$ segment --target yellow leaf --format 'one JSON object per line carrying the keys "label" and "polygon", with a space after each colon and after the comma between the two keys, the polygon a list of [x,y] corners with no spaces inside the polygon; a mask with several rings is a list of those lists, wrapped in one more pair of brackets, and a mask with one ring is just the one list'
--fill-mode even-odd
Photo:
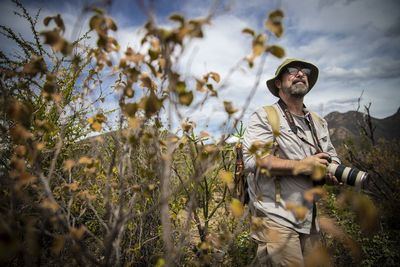
{"label": "yellow leaf", "polygon": [[88,156],[83,156],[79,159],[78,163],[81,164],[86,164],[88,165],[93,164],[94,161],[93,158],[87,157]]}
{"label": "yellow leaf", "polygon": [[156,263],[155,267],[164,267],[166,263],[165,260],[166,259],[160,258],[159,258]]}
{"label": "yellow leaf", "polygon": [[196,90],[200,92],[205,92],[207,91],[205,87],[203,86],[207,83],[203,80],[200,80],[196,79]]}
{"label": "yellow leaf", "polygon": [[35,75],[39,73],[43,74],[44,73],[46,72],[46,65],[42,57],[33,56],[30,62],[26,63],[23,68],[23,73],[30,75]]}
{"label": "yellow leaf", "polygon": [[44,198],[46,199],[43,199],[40,205],[43,208],[48,209],[54,212],[55,212],[60,208],[58,204],[54,201],[48,198]]}
{"label": "yellow leaf", "polygon": [[101,30],[101,25],[102,25],[104,21],[104,17],[99,15],[94,15],[96,16],[92,16],[89,22],[90,29],[93,30],[93,29],[100,33]]}
{"label": "yellow leaf", "polygon": [[51,95],[52,100],[56,103],[60,103],[62,99],[62,95],[58,93],[55,93]]}
{"label": "yellow leaf", "polygon": [[121,107],[125,115],[129,117],[134,117],[136,112],[137,112],[138,108],[139,108],[137,103],[127,103],[122,105],[121,106]]}
{"label": "yellow leaf", "polygon": [[277,45],[271,45],[273,46],[268,46],[266,50],[267,51],[271,53],[273,55],[278,58],[283,58],[285,55],[285,50],[281,47]]}
{"label": "yellow leaf", "polygon": [[284,13],[280,10],[275,10],[269,14],[269,16],[266,22],[265,23],[265,27],[270,31],[275,34],[276,37],[281,37],[283,30],[282,19],[283,21]]}
{"label": "yellow leaf", "polygon": [[183,25],[185,21],[184,17],[182,15],[178,14],[174,14],[169,17],[170,20],[178,22],[182,24]]}
{"label": "yellow leaf", "polygon": [[244,28],[242,31],[242,33],[246,33],[252,35],[250,36],[255,36],[255,33],[253,29],[248,28]]}
{"label": "yellow leaf", "polygon": [[257,231],[263,229],[263,222],[262,218],[254,216],[251,216],[251,227],[252,231]]}
{"label": "yellow leaf", "polygon": [[326,248],[319,244],[315,244],[317,245],[312,246],[311,251],[305,256],[304,260],[305,266],[314,267],[329,267],[334,266],[332,259],[329,253]]}
{"label": "yellow leaf", "polygon": [[357,216],[357,219],[360,224],[362,231],[367,232],[372,232],[378,229],[379,225],[378,211],[371,199],[367,196],[363,194],[353,194],[353,197],[351,205]]}
{"label": "yellow leaf", "polygon": [[296,207],[293,211],[294,213],[294,217],[295,216],[297,220],[302,220],[300,221],[304,220],[308,212],[308,209],[306,207],[302,206],[300,206]]}
{"label": "yellow leaf", "polygon": [[143,101],[145,113],[147,117],[149,117],[156,113],[161,109],[162,105],[162,99],[159,99],[154,92],[152,92],[149,97],[143,97],[141,100],[142,103]]}
{"label": "yellow leaf", "polygon": [[76,195],[79,197],[83,199],[88,199],[86,200],[92,201],[96,200],[96,196],[91,194],[86,190],[80,192]]}
{"label": "yellow leaf", "polygon": [[17,146],[14,150],[14,151],[18,157],[22,157],[26,155],[27,150],[25,146],[21,145]]}
{"label": "yellow leaf", "polygon": [[233,114],[239,110],[235,108],[234,109],[232,102],[228,101],[225,101],[223,102],[225,110],[229,115]]}
{"label": "yellow leaf", "polygon": [[299,205],[295,203],[291,202],[287,202],[285,208],[288,210],[292,211],[293,214],[297,220],[304,220],[308,212],[308,210],[305,206]]}
{"label": "yellow leaf", "polygon": [[104,114],[100,113],[97,113],[95,116],[95,120],[100,123],[106,122],[107,120],[107,119]]}
{"label": "yellow leaf", "polygon": [[314,197],[317,196],[321,198],[321,197],[325,197],[327,193],[325,189],[321,187],[314,187],[304,192],[303,196],[306,201],[310,203],[312,203],[314,201]]}
{"label": "yellow leaf", "polygon": [[265,50],[265,46],[262,44],[254,44],[253,47],[253,56],[256,57],[261,55]]}
{"label": "yellow leaf", "polygon": [[186,83],[183,81],[179,81],[177,82],[176,83],[176,89],[175,89],[178,94],[183,93],[186,91]]}
{"label": "yellow leaf", "polygon": [[133,49],[129,47],[128,46],[126,53],[125,51],[126,59],[127,60],[137,64],[142,62],[144,60],[145,56],[139,53],[135,53]]}
{"label": "yellow leaf", "polygon": [[167,141],[172,144],[174,144],[178,142],[179,140],[179,139],[176,135],[172,134],[169,134],[167,137]]}
{"label": "yellow leaf", "polygon": [[181,123],[181,127],[184,132],[188,132],[194,128],[195,126],[196,128],[196,124],[194,122],[187,119],[185,120]]}
{"label": "yellow leaf", "polygon": [[[36,181],[37,177],[27,172],[24,172],[19,175],[20,174],[15,173],[17,177],[19,174],[18,180],[15,186],[18,191],[21,187],[22,187],[26,185],[30,184]],[[12,176],[14,175],[9,175]]]}
{"label": "yellow leaf", "polygon": [[211,244],[208,242],[201,242],[200,246],[199,247],[201,250],[206,251],[211,249]]}
{"label": "yellow leaf", "polygon": [[205,131],[201,131],[200,134],[200,138],[204,139],[210,137],[210,134],[209,133]]}
{"label": "yellow leaf", "polygon": [[297,204],[293,202],[287,201],[286,204],[285,208],[289,210],[290,210],[294,209],[297,205]]}
{"label": "yellow leaf", "polygon": [[70,229],[70,234],[72,238],[76,240],[80,240],[83,236],[86,231],[86,227],[82,225],[78,228],[72,227]]}
{"label": "yellow leaf", "polygon": [[193,99],[193,92],[191,91],[187,92],[181,93],[179,95],[179,103],[183,105],[189,106],[192,103]]}
{"label": "yellow leaf", "polygon": [[261,141],[257,140],[255,141],[254,141],[251,145],[249,149],[249,152],[252,154],[256,154],[264,145]]}
{"label": "yellow leaf", "polygon": [[229,171],[221,170],[220,170],[219,174],[219,178],[225,183],[228,185],[232,184],[233,182],[233,173]]}
{"label": "yellow leaf", "polygon": [[322,179],[326,174],[326,166],[319,164],[314,166],[313,171],[311,175],[311,178],[316,181],[318,181]]}
{"label": "yellow leaf", "polygon": [[93,140],[100,143],[104,143],[104,139],[100,136],[98,136],[93,139]]}
{"label": "yellow leaf", "polygon": [[95,122],[90,125],[90,126],[92,130],[99,132],[102,130],[102,126],[99,122]]}
{"label": "yellow leaf", "polygon": [[87,122],[90,124],[94,123],[95,121],[93,117],[91,117],[87,119]]}
{"label": "yellow leaf", "polygon": [[45,148],[45,144],[42,142],[38,142],[40,143],[36,143],[36,149],[40,151],[44,149]]}
{"label": "yellow leaf", "polygon": [[140,77],[141,85],[143,87],[153,90],[157,89],[157,86],[153,81],[148,75],[149,74],[143,73],[142,73]]}
{"label": "yellow leaf", "polygon": [[73,182],[68,184],[64,184],[66,185],[64,186],[72,191],[76,191],[79,187],[79,183],[75,181]]}
{"label": "yellow leaf", "polygon": [[209,74],[212,79],[216,82],[219,83],[220,81],[220,75],[218,73],[214,72],[210,72]]}
{"label": "yellow leaf", "polygon": [[87,174],[88,173],[94,174],[96,171],[96,167],[88,167],[84,168],[84,170]]}
{"label": "yellow leaf", "polygon": [[129,117],[128,120],[128,124],[130,128],[135,129],[140,128],[143,123],[143,119],[134,117]]}
{"label": "yellow leaf", "polygon": [[113,31],[117,31],[117,26],[113,20],[109,17],[106,17],[105,19],[108,29],[111,29]]}
{"label": "yellow leaf", "polygon": [[66,160],[64,161],[64,165],[63,167],[64,171],[70,171],[75,164],[75,161],[71,159]]}
{"label": "yellow leaf", "polygon": [[243,214],[244,212],[244,208],[240,200],[233,198],[230,204],[230,206],[232,213],[236,218],[240,218]]}

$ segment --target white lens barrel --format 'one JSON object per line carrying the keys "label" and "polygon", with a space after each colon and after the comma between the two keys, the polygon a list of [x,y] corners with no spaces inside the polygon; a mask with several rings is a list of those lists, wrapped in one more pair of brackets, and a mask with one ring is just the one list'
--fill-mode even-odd
{"label": "white lens barrel", "polygon": [[340,164],[340,165],[332,163],[328,165],[328,172],[332,174],[343,183],[349,185],[354,186],[357,191],[359,191],[364,188],[363,187],[366,179],[367,179],[368,175],[367,173],[359,170],[355,168],[346,167],[346,166]]}

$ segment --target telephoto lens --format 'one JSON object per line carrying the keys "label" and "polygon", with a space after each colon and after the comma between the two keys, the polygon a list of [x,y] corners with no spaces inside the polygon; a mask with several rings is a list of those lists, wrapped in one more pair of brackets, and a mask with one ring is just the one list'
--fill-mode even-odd
{"label": "telephoto lens", "polygon": [[356,168],[351,168],[341,164],[340,165],[332,163],[331,162],[328,166],[327,171],[331,174],[335,176],[338,180],[344,184],[345,184],[356,187],[354,188],[359,191],[365,187],[368,176],[368,172],[361,171]]}

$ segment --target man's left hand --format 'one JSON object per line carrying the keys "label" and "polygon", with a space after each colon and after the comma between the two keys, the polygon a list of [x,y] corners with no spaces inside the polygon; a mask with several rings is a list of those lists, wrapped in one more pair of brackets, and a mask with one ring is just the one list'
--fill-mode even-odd
{"label": "man's left hand", "polygon": [[325,177],[326,184],[331,185],[336,185],[340,184],[337,178],[332,174],[331,173],[327,173],[327,175]]}

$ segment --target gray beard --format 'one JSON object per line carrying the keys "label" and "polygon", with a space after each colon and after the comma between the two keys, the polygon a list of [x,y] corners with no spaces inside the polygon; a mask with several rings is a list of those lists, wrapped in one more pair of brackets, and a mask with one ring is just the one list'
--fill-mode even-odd
{"label": "gray beard", "polygon": [[308,88],[306,85],[302,84],[295,84],[288,88],[283,88],[284,93],[291,96],[298,97],[304,97],[308,92]]}

